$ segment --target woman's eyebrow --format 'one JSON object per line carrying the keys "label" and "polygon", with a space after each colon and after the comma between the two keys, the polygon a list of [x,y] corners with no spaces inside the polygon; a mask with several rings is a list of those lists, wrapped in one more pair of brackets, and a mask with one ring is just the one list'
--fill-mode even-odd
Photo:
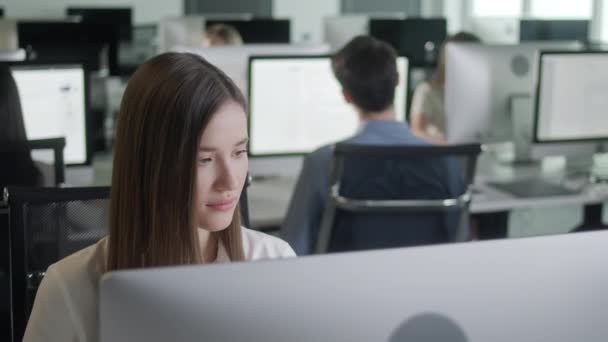
{"label": "woman's eyebrow", "polygon": [[[217,150],[216,148],[204,146],[199,146],[199,151],[206,152],[213,152]],[[248,138],[247,136],[236,143],[234,146],[239,146],[247,143],[249,139]]]}

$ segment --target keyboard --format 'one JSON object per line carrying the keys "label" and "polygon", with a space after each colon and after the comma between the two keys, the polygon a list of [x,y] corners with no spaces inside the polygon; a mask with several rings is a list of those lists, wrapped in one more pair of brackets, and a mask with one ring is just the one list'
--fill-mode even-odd
{"label": "keyboard", "polygon": [[526,179],[505,183],[492,182],[487,184],[497,189],[511,194],[517,197],[525,198],[540,197],[567,196],[570,195],[575,195],[579,193],[579,191],[571,190],[559,185],[555,184],[539,179]]}

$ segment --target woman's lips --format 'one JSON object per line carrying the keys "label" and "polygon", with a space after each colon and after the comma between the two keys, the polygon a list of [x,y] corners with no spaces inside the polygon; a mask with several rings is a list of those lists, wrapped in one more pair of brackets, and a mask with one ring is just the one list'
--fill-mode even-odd
{"label": "woman's lips", "polygon": [[235,198],[230,200],[222,201],[218,202],[208,203],[206,206],[212,209],[220,211],[225,211],[229,210],[233,208],[236,202]]}

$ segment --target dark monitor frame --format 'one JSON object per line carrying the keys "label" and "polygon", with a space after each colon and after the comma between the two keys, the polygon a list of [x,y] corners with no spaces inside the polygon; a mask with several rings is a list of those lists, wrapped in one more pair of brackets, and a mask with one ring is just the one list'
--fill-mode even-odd
{"label": "dark monitor frame", "polygon": [[[447,20],[444,18],[414,18],[396,19],[377,19],[371,18],[369,22],[369,34],[392,45],[399,54],[408,58],[409,62],[412,67],[424,67],[435,66],[438,62],[441,46],[447,38]],[[430,41],[434,43],[435,56],[433,61],[426,61],[424,46],[416,46],[407,40],[418,40],[422,38],[429,38],[425,41]],[[424,32],[409,27],[412,26],[424,30],[433,24],[441,33],[436,37],[425,37],[420,33],[427,34],[436,33],[435,30]],[[382,37],[379,33],[387,29],[391,31],[390,38]],[[407,36],[402,36],[406,30]],[[393,39],[398,39],[398,41],[393,41]]]}
{"label": "dark monitor frame", "polygon": [[541,83],[543,72],[543,56],[560,55],[605,55],[608,59],[608,51],[565,51],[540,51],[538,59],[538,66],[536,90],[534,101],[533,124],[533,130],[532,135],[534,144],[545,144],[549,145],[552,144],[577,143],[591,143],[595,142],[600,143],[604,143],[608,142],[608,136],[602,136],[574,139],[556,139],[544,140],[539,138],[538,133],[540,117],[539,106],[540,108],[540,97]]}
{"label": "dark monitor frame", "polygon": [[[548,20],[542,19],[522,19],[519,23],[520,28],[519,37],[519,42],[530,41],[562,41],[577,40],[585,43],[589,42],[589,35],[591,27],[591,23],[590,20],[553,19]],[[578,35],[569,36],[561,38],[548,38],[542,36],[550,36],[552,31],[561,25],[581,25],[580,27],[576,27],[576,30],[581,29],[584,33],[584,37],[578,37]]]}
{"label": "dark monitor frame", "polygon": [[[312,59],[310,60],[326,58],[331,59],[332,55],[255,55],[253,56],[249,56],[248,63],[248,71],[247,97],[251,102],[252,86],[251,78],[252,76],[252,70],[251,66],[253,62],[257,60],[298,59]],[[249,141],[248,144],[248,155],[255,158],[274,157],[306,156],[310,152],[279,153],[272,153],[254,154],[251,149],[252,135],[252,105],[247,105],[247,119]],[[408,83],[412,67],[408,57],[400,55],[396,57],[403,57],[408,58],[407,74],[403,76]],[[407,122],[407,102],[406,103],[403,116],[405,122]],[[407,101],[408,89],[404,86],[404,94],[406,101]]]}
{"label": "dark monitor frame", "polygon": [[[38,50],[41,51],[47,50],[58,51],[65,49],[69,51],[82,49],[83,43],[87,49],[96,48],[100,53],[104,46],[107,47],[108,68],[111,75],[119,75],[118,68],[118,46],[119,42],[118,31],[115,26],[108,24],[99,24],[83,22],[42,20],[26,20],[17,22],[17,28],[19,39],[18,46],[25,49],[29,52]],[[45,60],[45,55],[36,57],[43,61]],[[50,62],[48,61],[54,57],[49,57],[46,62]],[[66,58],[73,52],[71,52],[64,57]]]}
{"label": "dark monitor frame", "polygon": [[[82,23],[103,24],[116,24],[120,41],[132,41],[133,13],[132,7],[86,7],[70,6],[66,8],[66,15],[71,16],[79,16]],[[124,20],[127,16],[129,20]]]}
{"label": "dark monitor frame", "polygon": [[[224,20],[212,18],[214,19],[205,19],[205,29],[212,25],[221,23],[230,25],[236,28],[239,32],[243,40],[243,44],[287,44],[291,43],[291,19],[285,19],[262,18],[242,19],[228,19]],[[256,34],[252,34],[246,29],[250,29],[256,25],[263,25],[265,29],[273,32],[272,39],[262,39]]]}
{"label": "dark monitor frame", "polygon": [[[90,117],[91,115],[90,100],[89,98],[90,94],[89,73],[84,62],[78,63],[72,61],[60,62],[53,62],[51,63],[43,61],[34,60],[32,61],[22,61],[16,62],[12,61],[8,62],[0,62],[0,65],[8,67],[37,67],[41,68],[48,67],[74,67],[74,66],[82,68],[84,75],[83,74],[84,80],[84,121],[85,127],[84,131],[85,137],[85,161],[82,163],[74,163],[66,164],[66,166],[82,166],[91,164],[92,146],[93,127],[91,127],[92,121]],[[64,153],[64,160],[65,158],[65,151]]]}

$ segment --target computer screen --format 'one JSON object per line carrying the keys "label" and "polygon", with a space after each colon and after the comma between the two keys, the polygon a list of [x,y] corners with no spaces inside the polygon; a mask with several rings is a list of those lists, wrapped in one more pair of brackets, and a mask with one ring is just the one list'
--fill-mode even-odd
{"label": "computer screen", "polygon": [[467,143],[476,142],[489,143],[513,141],[513,107],[515,99],[523,98],[528,101],[529,113],[531,113],[533,104],[538,53],[542,50],[578,50],[583,46],[578,42],[556,42],[522,43],[515,45],[488,45],[484,44],[451,42],[446,46],[446,75],[444,88],[447,138],[450,143]]}
{"label": "computer screen", "polygon": [[281,43],[286,44],[290,43],[291,24],[289,19],[263,19],[242,20],[206,20],[206,28],[215,24],[227,24],[233,26],[240,34],[244,44]]}
{"label": "computer screen", "polygon": [[447,36],[447,22],[445,18],[409,18],[405,19],[371,19],[369,23],[369,34],[390,44],[397,50],[399,54],[407,57],[412,66],[424,66],[435,65],[437,61],[440,48]]}
{"label": "computer screen", "polygon": [[82,22],[97,24],[102,24],[106,25],[110,24],[118,27],[118,34],[121,41],[130,41],[132,38],[132,9],[127,7],[119,8],[98,8],[76,7],[68,7],[65,13],[69,16],[78,16]]}
{"label": "computer screen", "polygon": [[86,126],[86,95],[85,72],[82,65],[39,65],[23,63],[10,65],[11,72],[16,82],[20,98],[27,136],[29,140],[59,137],[63,136],[66,140],[66,145],[64,151],[64,157],[66,164],[83,164],[88,162]]}
{"label": "computer screen", "polygon": [[520,20],[520,41],[566,40],[577,40],[583,42],[587,42],[589,39],[589,30],[590,22],[587,20]]}
{"label": "computer screen", "polygon": [[[261,156],[298,154],[306,154],[323,145],[341,140],[353,135],[356,131],[358,124],[358,117],[354,108],[344,100],[341,87],[332,71],[330,57],[254,57],[250,60],[249,97],[250,155]],[[404,57],[399,57],[397,63],[399,74],[399,81],[395,95],[395,109],[400,121],[405,121],[406,96],[408,69],[408,60]]]}
{"label": "computer screen", "polygon": [[601,140],[608,141],[608,124],[606,112],[608,108],[608,52],[555,52],[551,53],[542,53],[540,59],[538,89],[536,98],[535,115],[535,141],[542,142]]}

